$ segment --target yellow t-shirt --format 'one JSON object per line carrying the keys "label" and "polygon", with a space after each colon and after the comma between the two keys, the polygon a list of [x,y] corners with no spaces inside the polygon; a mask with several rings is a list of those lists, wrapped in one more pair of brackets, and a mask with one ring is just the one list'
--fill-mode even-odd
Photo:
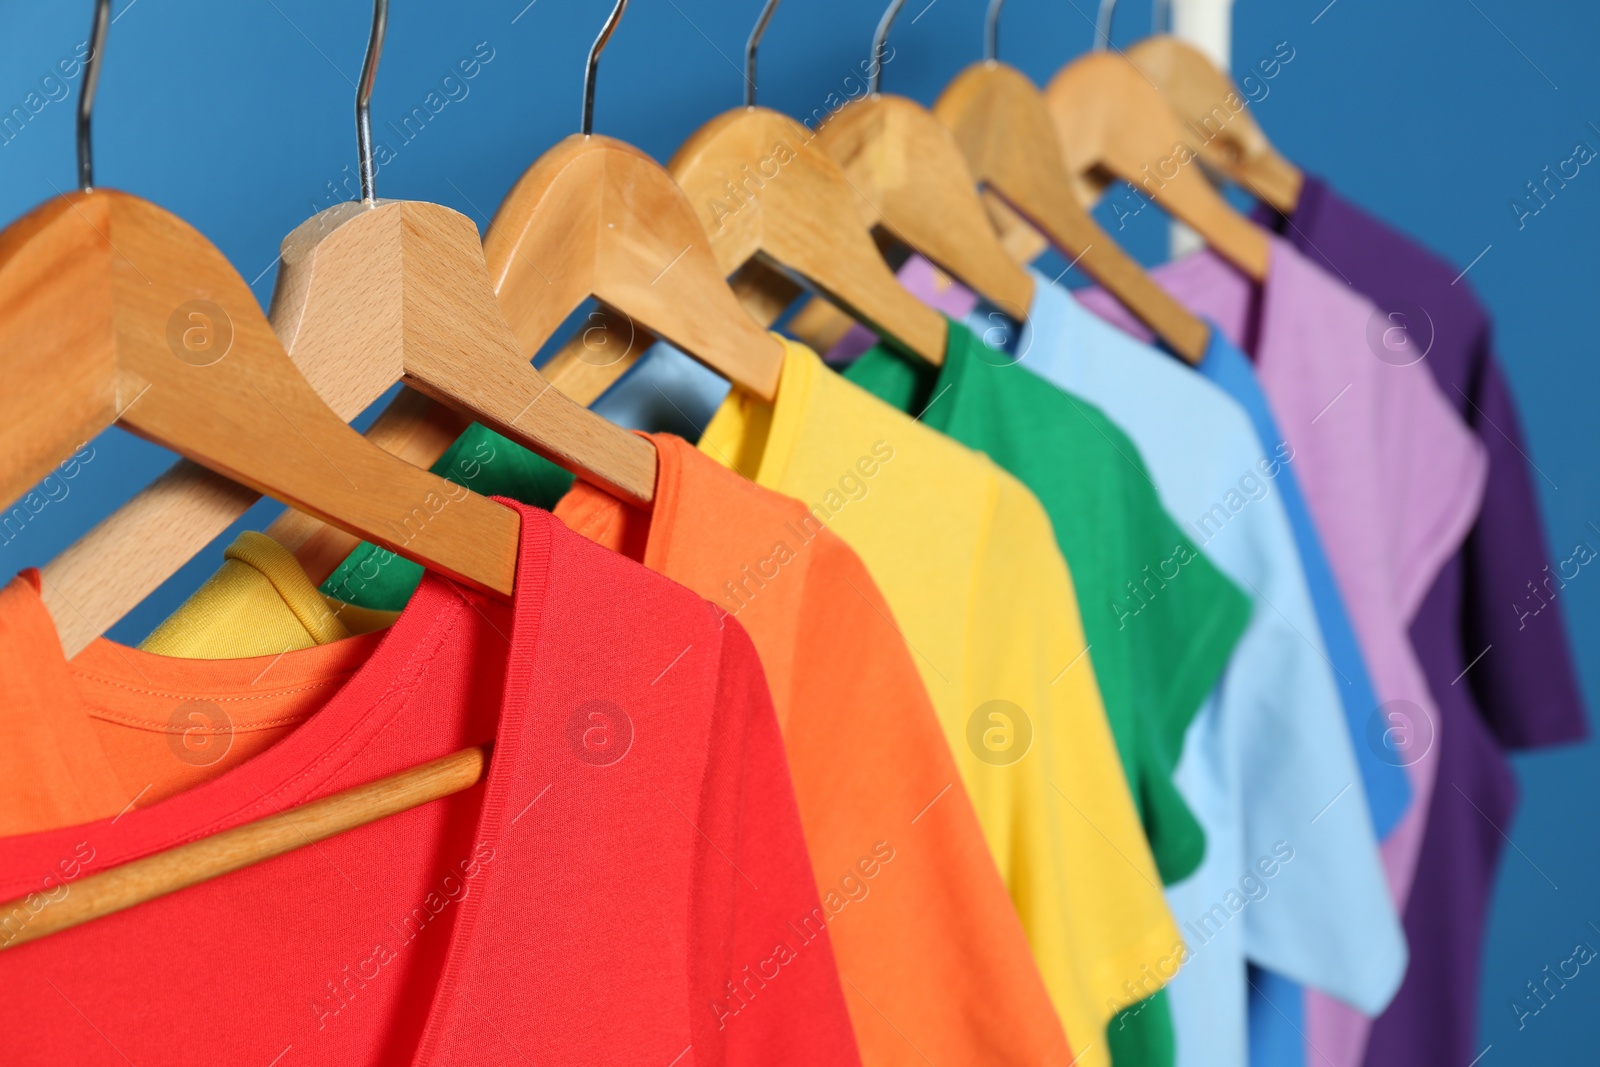
{"label": "yellow t-shirt", "polygon": [[306,649],[388,626],[398,615],[349,605],[320,593],[291,552],[266,535],[245,530],[225,551],[223,565],[138,647],[156,655],[194,659],[237,659]]}
{"label": "yellow t-shirt", "polygon": [[[700,443],[702,450],[763,486],[799,498],[861,557],[888,603],[920,670],[1079,1063],[1109,1064],[1103,1028],[1115,1011],[1147,995],[1149,975],[1169,974],[1180,938],[1123,774],[1088,656],[1074,590],[1045,513],[1031,493],[986,458],[920,424],[835,374],[808,348],[790,342],[774,404],[735,390],[715,415]],[[732,583],[758,597],[749,572],[728,561]]]}

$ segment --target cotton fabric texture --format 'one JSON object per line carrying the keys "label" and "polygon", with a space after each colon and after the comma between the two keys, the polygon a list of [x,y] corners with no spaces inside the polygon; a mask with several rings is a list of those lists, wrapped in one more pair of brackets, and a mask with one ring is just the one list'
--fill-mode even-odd
{"label": "cotton fabric texture", "polygon": [[1440,713],[1435,792],[1404,922],[1414,956],[1401,991],[1373,1028],[1365,1061],[1371,1067],[1465,1063],[1479,1054],[1477,1012],[1490,896],[1518,796],[1507,753],[1582,740],[1589,735],[1559,595],[1580,561],[1600,552],[1600,534],[1581,530],[1575,543],[1557,540],[1558,558],[1550,558],[1535,491],[1538,479],[1496,348],[1491,318],[1460,270],[1345,198],[1314,174],[1309,174],[1289,219],[1263,207],[1255,215],[1317,264],[1375,302],[1382,316],[1379,344],[1397,362],[1417,360],[1433,375],[1444,398],[1481,442],[1489,462],[1482,509],[1463,546],[1446,562],[1410,621],[1410,637]]}
{"label": "cotton fabric texture", "polygon": [[[767,669],[807,838],[864,1063],[922,1065],[924,1050],[955,1062],[1066,1065],[1073,1059],[1016,914],[992,860],[910,651],[892,625],[893,613],[857,555],[798,501],[765,489],[721,466],[674,435],[652,435],[660,463],[655,501],[647,512],[580,481],[555,512],[575,530],[693,588],[746,625]],[[893,863],[873,864],[870,849],[889,849]]]}
{"label": "cotton fabric texture", "polygon": [[[1195,526],[1209,537],[1212,525],[1271,485],[1276,486],[1293,535],[1321,631],[1325,636],[1327,658],[1341,686],[1341,703],[1363,785],[1370,790],[1369,812],[1376,835],[1386,834],[1404,814],[1411,795],[1403,771],[1368,741],[1369,720],[1377,701],[1349,619],[1290,462],[1272,464],[1272,477],[1245,476],[1232,496],[1224,496]],[[1084,312],[1047,291],[1037,300],[1020,332],[1006,316],[980,307],[976,297],[945,279],[915,256],[903,267],[899,277],[921,297],[943,308],[968,313],[974,331],[981,330],[985,341],[1028,354],[1042,337],[1094,338],[1100,330],[1071,333],[1070,320]],[[1252,962],[1248,968],[1250,1062],[1297,1064],[1305,1061],[1304,993],[1292,980]],[[1222,386],[1249,419],[1263,456],[1294,456],[1277,429],[1260,388],[1242,355],[1225,343],[1214,346],[1198,370]],[[1108,310],[1130,329],[1138,329],[1126,315]]]}
{"label": "cotton fabric texture", "polygon": [[[1438,711],[1406,629],[1439,571],[1464,539],[1480,508],[1487,465],[1482,447],[1447,404],[1424,368],[1370,347],[1370,326],[1383,318],[1374,305],[1310,262],[1291,245],[1274,237],[1268,276],[1259,288],[1209,250],[1156,270],[1157,280],[1187,306],[1205,311],[1237,343],[1250,343],[1263,389],[1301,458],[1299,473],[1375,680],[1380,701],[1372,727],[1379,739],[1400,738],[1392,758],[1410,774],[1416,801],[1382,846],[1395,902],[1404,908],[1420,852],[1439,761],[1430,750],[1440,732]],[[1315,991],[1306,997],[1306,1039],[1310,1055],[1344,1067],[1358,1067],[1364,1055],[1371,1015]],[[1085,305],[1116,315],[1105,293],[1084,294]]]}
{"label": "cotton fabric texture", "polygon": [[976,810],[1080,1064],[1107,1064],[1103,1030],[1112,1014],[1145,995],[1125,988],[1171,958],[1179,941],[1117,754],[1086,650],[1076,597],[1045,514],[1032,494],[988,460],[898,412],[832,372],[806,347],[789,342],[776,400],[769,404],[735,389],[706,429],[700,449],[760,484],[795,497],[860,555],[882,592],[918,664]]}
{"label": "cotton fabric texture", "polygon": [[[1039,275],[1035,300],[1016,345],[1021,365],[1098,406],[1138,444],[1165,504],[1212,562],[1255,599],[1251,622],[1213,699],[1189,732],[1177,782],[1207,830],[1207,858],[1197,876],[1167,891],[1186,936],[1189,959],[1170,988],[1181,1063],[1243,1062],[1247,1054],[1247,960],[1377,1011],[1398,986],[1406,955],[1395,909],[1387,893],[1356,760],[1290,523],[1276,484],[1299,464],[1292,448],[1264,450],[1246,413],[1214,383],[1097,318],[1065,291]],[[1221,357],[1216,336],[1207,361]]]}
{"label": "cotton fabric texture", "polygon": [[[859,1063],[793,800],[775,717],[755,652],[740,625],[679,586],[573,534],[544,513],[524,508],[515,598],[507,605],[429,576],[389,631],[280,656],[276,681],[266,660],[180,661],[97,643],[86,665],[41,653],[50,623],[28,576],[0,593],[7,709],[27,700],[62,715],[62,699],[98,682],[96,714],[149,713],[145,702],[246,701],[260,684],[274,690],[259,701],[305,721],[269,750],[199,787],[110,818],[0,840],[0,893],[44,899],[84,875],[493,739],[486,779],[473,788],[226,876],[0,954],[0,979],[17,1013],[5,1039],[11,1062],[269,1062],[289,1049],[306,1063],[495,1063],[536,1057],[540,1063]],[[732,1019],[715,1016],[707,1004],[741,1002]]]}
{"label": "cotton fabric texture", "polygon": [[[1135,446],[1103,414],[987,348],[965,326],[951,321],[945,361],[938,369],[883,343],[852,363],[845,376],[905,413],[990,457],[1036,494],[1048,515],[1080,598],[1089,653],[1125,773],[1164,883],[1180,881],[1195,871],[1204,853],[1204,833],[1172,780],[1186,730],[1220,675],[1248,619],[1250,602],[1214,568],[1163,511]],[[1160,991],[1110,1023],[1107,1037],[1115,1063],[1162,1064],[1174,1062],[1170,1012]]]}
{"label": "cotton fabric texture", "polygon": [[[704,594],[745,626],[766,668],[814,869],[864,1064],[921,1063],[919,1049],[937,1048],[961,1062],[1067,1065],[1073,1057],[964,790],[956,786],[956,768],[909,652],[887,619],[890,611],[855,554],[794,501],[754,486],[671,435],[654,435],[659,476],[652,508],[640,510],[582,482],[561,500],[555,512],[570,528]],[[292,555],[261,534],[248,534],[251,560],[271,562],[256,581],[279,597],[255,596],[256,586],[222,585],[243,563],[232,554],[222,570],[162,628],[195,636],[195,648],[226,647],[235,657],[279,653],[281,628],[322,600]],[[351,609],[334,601],[308,629],[327,635]],[[541,473],[522,488],[543,495],[554,481]],[[519,470],[546,462],[518,456]]]}

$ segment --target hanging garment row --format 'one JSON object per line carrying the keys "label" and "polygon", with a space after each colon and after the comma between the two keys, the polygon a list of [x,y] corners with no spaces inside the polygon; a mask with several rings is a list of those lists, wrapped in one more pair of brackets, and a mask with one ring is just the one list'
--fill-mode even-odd
{"label": "hanging garment row", "polygon": [[[377,199],[369,110],[389,13],[377,0],[356,102],[361,200],[325,209],[287,235],[269,313],[205,236],[148,200],[94,185],[90,123],[111,8],[97,0],[78,114],[80,183],[0,233],[1,439],[8,506],[113,422],[184,457],[60,556],[0,588],[0,984],[13,1007],[3,1062],[978,1064],[1387,1066],[1471,1059],[1482,936],[1496,855],[1432,798],[1446,783],[1485,782],[1506,748],[1573,741],[1587,729],[1556,610],[1458,686],[1474,652],[1510,628],[1503,605],[1545,563],[1542,530],[1485,314],[1451,268],[1277,153],[1244,107],[1208,126],[1213,104],[1242,94],[1203,54],[1168,36],[1072,58],[1043,89],[997,58],[1003,0],[988,4],[984,59],[957,74],[931,107],[882,91],[883,55],[904,0],[890,2],[871,41],[869,91],[812,128],[756,103],[756,50],[778,4],[766,2],[746,47],[746,103],[697,129],[666,166],[593,130],[597,66],[628,5],[616,0],[587,58],[579,132],[546,150],[510,189],[486,231],[441,204]],[[262,494],[289,506],[265,531],[239,534],[212,576],[136,648],[102,635],[240,519]],[[1200,236],[1201,250],[1146,272],[1090,214],[1120,181]],[[1426,361],[1371,325],[1421,293],[1445,315]],[[1048,249],[1093,283],[1071,291],[1033,264]],[[364,436],[349,423],[401,385]],[[780,177],[743,180],[778,145]],[[1260,201],[1248,216],[1221,195],[1224,182]],[[600,309],[570,338],[561,328],[592,299]]]}

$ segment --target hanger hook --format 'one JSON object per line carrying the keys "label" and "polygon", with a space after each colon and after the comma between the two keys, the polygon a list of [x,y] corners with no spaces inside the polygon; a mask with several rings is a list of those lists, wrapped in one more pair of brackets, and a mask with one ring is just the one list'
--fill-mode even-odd
{"label": "hanger hook", "polygon": [[993,62],[997,60],[999,19],[1004,0],[990,0],[986,15],[984,57],[986,61]]}
{"label": "hanger hook", "polygon": [[584,136],[589,136],[592,132],[596,75],[600,56],[621,18],[628,4],[628,0],[617,0],[615,5],[594,43],[589,54],[584,83],[584,92],[581,131]]}
{"label": "hanger hook", "polygon": [[754,107],[756,102],[756,63],[757,49],[780,0],[767,0],[747,42],[746,49],[746,66],[745,107]]}
{"label": "hanger hook", "polygon": [[357,92],[356,107],[359,165],[362,201],[369,204],[375,201],[375,167],[370,122],[370,102],[378,66],[385,40],[389,4],[389,0],[375,0],[372,25]]}
{"label": "hanger hook", "polygon": [[1118,0],[1100,0],[1096,21],[1096,30],[1094,44],[1094,51],[1104,51],[1109,48],[1113,19]]}
{"label": "hanger hook", "polygon": [[871,95],[876,95],[880,92],[882,60],[890,28],[904,5],[905,0],[891,0],[880,20],[874,34],[872,49],[872,60],[868,80],[868,90]]}
{"label": "hanger hook", "polygon": [[79,96],[76,128],[77,136],[77,159],[80,191],[88,192],[93,186],[93,169],[91,127],[92,112],[99,78],[101,60],[110,22],[110,0],[96,0],[90,37],[90,49],[84,61],[84,74]]}

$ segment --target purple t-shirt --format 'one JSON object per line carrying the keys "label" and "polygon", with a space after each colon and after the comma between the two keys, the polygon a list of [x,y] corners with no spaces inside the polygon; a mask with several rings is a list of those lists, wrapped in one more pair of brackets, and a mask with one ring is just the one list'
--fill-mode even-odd
{"label": "purple t-shirt", "polygon": [[1488,475],[1481,514],[1461,550],[1447,561],[1410,622],[1410,636],[1441,716],[1437,780],[1454,788],[1437,788],[1404,921],[1412,960],[1400,993],[1372,1028],[1366,1067],[1411,1067],[1418,1064],[1465,1064],[1476,1056],[1478,991],[1489,900],[1503,844],[1498,828],[1510,825],[1518,797],[1505,751],[1582,740],[1588,732],[1558,601],[1559,575],[1538,601],[1529,597],[1528,583],[1553,575],[1518,417],[1494,353],[1488,316],[1455,268],[1333,192],[1309,174],[1291,219],[1257,214],[1315,262],[1379,305],[1388,322],[1403,332],[1387,336],[1392,351],[1413,344],[1449,402],[1479,438],[1488,455]]}

